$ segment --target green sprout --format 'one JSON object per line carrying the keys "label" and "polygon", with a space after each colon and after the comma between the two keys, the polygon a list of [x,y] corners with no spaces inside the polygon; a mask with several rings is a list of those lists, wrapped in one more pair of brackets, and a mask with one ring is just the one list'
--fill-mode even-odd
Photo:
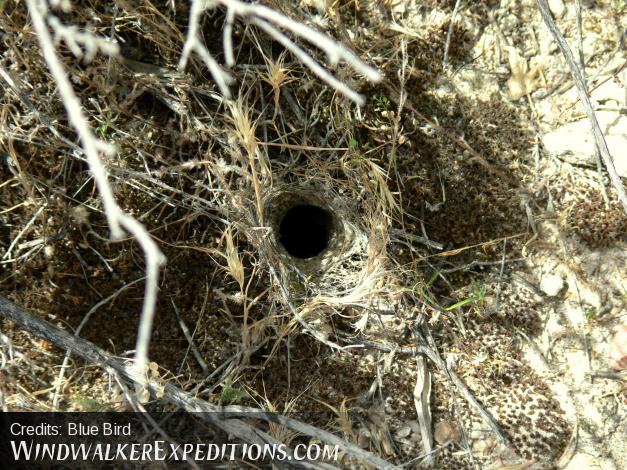
{"label": "green sprout", "polygon": [[100,126],[96,128],[96,132],[98,136],[102,139],[108,139],[108,134],[110,126],[111,121],[109,116],[107,116],[104,121]]}
{"label": "green sprout", "polygon": [[473,283],[472,288],[472,294],[468,297],[461,300],[452,305],[445,308],[445,310],[449,311],[471,304],[481,304],[485,302],[485,287],[477,284]]}
{"label": "green sprout", "polygon": [[375,112],[389,112],[391,109],[391,102],[389,98],[388,97],[376,95],[373,98],[375,104],[374,108]]}
{"label": "green sprout", "polygon": [[75,394],[71,401],[79,408],[83,411],[88,412],[95,412],[102,411],[106,409],[106,405],[100,401],[92,398],[88,398],[80,394]]}
{"label": "green sprout", "polygon": [[222,386],[222,390],[220,399],[222,403],[229,404],[237,403],[243,397],[244,393],[243,389],[239,387],[233,387],[232,381],[226,381]]}
{"label": "green sprout", "polygon": [[599,313],[597,308],[595,307],[589,307],[584,311],[584,315],[587,320],[587,321],[591,322],[595,320]]}

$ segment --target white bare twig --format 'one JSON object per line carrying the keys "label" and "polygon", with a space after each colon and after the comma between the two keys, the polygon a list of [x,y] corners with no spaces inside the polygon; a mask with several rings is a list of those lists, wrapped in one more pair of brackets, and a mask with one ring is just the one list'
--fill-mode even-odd
{"label": "white bare twig", "polygon": [[202,42],[199,31],[200,27],[200,18],[203,12],[214,5],[214,1],[203,1],[193,0],[190,11],[189,28],[179,63],[179,69],[183,70],[186,66],[192,51],[196,52],[201,58],[204,61],[223,95],[229,99],[230,93],[228,86],[233,80],[231,76],[221,68]]}
{"label": "white bare twig", "polygon": [[235,64],[235,59],[233,51],[232,34],[233,23],[235,18],[235,14],[233,9],[227,6],[227,11],[225,21],[225,25],[223,33],[223,48],[224,50],[226,63],[228,67],[233,67]]}
{"label": "white bare twig", "polygon": [[189,29],[179,64],[180,70],[185,67],[192,51],[198,53],[208,67],[213,77],[224,96],[229,97],[228,83],[232,80],[231,76],[221,69],[202,42],[199,33],[199,21],[203,12],[221,5],[227,8],[223,40],[223,46],[227,65],[231,67],[235,63],[232,40],[232,26],[236,15],[258,26],[289,50],[313,72],[338,91],[359,104],[364,103],[364,98],[335,77],[327,70],[315,61],[311,56],[278,29],[281,28],[309,42],[326,53],[332,67],[342,60],[370,80],[376,82],[382,79],[380,72],[365,63],[346,47],[324,34],[311,27],[298,22],[264,5],[248,3],[238,0],[192,0],[190,15]]}
{"label": "white bare twig", "polygon": [[104,209],[113,239],[122,239],[125,229],[139,242],[146,259],[146,278],[145,293],[135,353],[135,361],[138,371],[142,371],[149,361],[147,355],[157,296],[159,267],[165,260],[164,256],[145,228],[134,218],[123,211],[117,203],[108,180],[108,174],[98,152],[111,156],[115,154],[115,147],[97,138],[88,123],[83,111],[81,103],[72,86],[68,74],[57,55],[53,41],[45,22],[48,10],[45,0],[26,0],[32,23],[40,45],[44,59],[58,87],[58,92],[72,126],[76,131],[103,202]]}
{"label": "white bare twig", "polygon": [[308,54],[285,35],[264,20],[254,18],[251,22],[258,26],[280,43],[284,47],[289,50],[305,65],[316,75],[332,87],[352,100],[361,105],[365,102],[363,96],[350,89],[346,84],[337,79],[321,66]]}
{"label": "white bare twig", "polygon": [[419,423],[423,447],[426,454],[424,463],[431,468],[435,462],[435,458],[432,454],[433,448],[432,420],[430,403],[431,397],[431,374],[428,368],[426,360],[423,355],[417,355],[417,375],[416,382],[413,393],[415,407]]}
{"label": "white bare twig", "polygon": [[[85,62],[91,62],[98,52],[111,56],[119,54],[119,45],[107,38],[101,38],[87,32],[80,31],[75,25],[66,26],[55,16],[49,15],[47,20],[54,33],[55,45],[63,40],[72,53],[78,58],[85,58]],[[86,52],[83,53],[82,45]]]}
{"label": "white bare twig", "polygon": [[47,205],[48,204],[44,204],[38,208],[38,209],[21,231],[17,234],[6,251],[2,258],[2,260],[9,258],[13,249],[21,238],[35,221],[40,214]]}
{"label": "white bare twig", "polygon": [[600,152],[603,162],[608,173],[612,184],[617,193],[618,198],[622,205],[625,212],[627,213],[627,194],[615,166],[613,157],[610,153],[604,136],[597,119],[588,94],[585,77],[579,67],[572,51],[570,47],[557,27],[551,13],[550,9],[546,0],[536,0],[538,8],[543,20],[557,44],[568,65],[579,96],[580,101],[586,113],[592,129],[593,136]]}

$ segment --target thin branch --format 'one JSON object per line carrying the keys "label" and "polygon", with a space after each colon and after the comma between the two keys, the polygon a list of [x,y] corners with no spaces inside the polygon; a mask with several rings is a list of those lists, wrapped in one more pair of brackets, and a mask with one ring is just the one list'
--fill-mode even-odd
{"label": "thin branch", "polygon": [[351,89],[347,85],[336,78],[316,62],[313,58],[281,32],[265,21],[255,18],[250,21],[262,29],[287,49],[316,75],[332,87],[360,105],[365,104],[365,98]]}
{"label": "thin branch", "polygon": [[227,6],[227,11],[225,19],[225,24],[223,34],[223,48],[225,56],[226,65],[229,67],[233,67],[235,64],[235,59],[233,51],[232,32],[235,13],[233,9]]}
{"label": "thin branch", "polygon": [[480,404],[471,391],[457,375],[456,373],[449,368],[436,350],[431,348],[426,342],[423,335],[419,331],[414,330],[417,340],[417,345],[414,347],[401,347],[367,341],[361,341],[364,347],[388,352],[393,350],[400,354],[407,354],[411,355],[422,354],[429,358],[440,370],[444,372],[457,388],[466,400],[490,427],[502,444],[509,446],[509,441],[492,415]]}
{"label": "thin branch", "polygon": [[190,10],[189,29],[178,66],[181,71],[186,67],[191,52],[196,52],[206,64],[221,92],[227,99],[231,96],[228,86],[234,79],[219,66],[202,41],[200,33],[200,18],[202,14],[207,8],[215,6],[215,2],[211,1],[206,1],[192,0],[192,5]]}
{"label": "thin branch", "polygon": [[2,260],[9,258],[13,249],[17,244],[23,235],[27,232],[30,227],[41,213],[47,206],[47,203],[42,204],[34,214],[29,221],[15,237],[10,244],[2,258]]}
{"label": "thin branch", "polygon": [[416,235],[409,233],[404,230],[399,229],[391,228],[390,233],[396,237],[422,244],[431,248],[438,250],[444,250],[444,245],[438,242],[433,241],[421,236]]}
{"label": "thin branch", "polygon": [[382,76],[378,70],[366,64],[358,57],[346,47],[328,36],[319,32],[315,29],[292,19],[268,7],[262,5],[249,3],[238,0],[216,0],[234,9],[235,13],[243,17],[257,17],[272,22],[277,26],[289,30],[294,34],[308,41],[315,46],[326,52],[330,63],[334,65],[343,60],[353,67],[355,70],[361,73],[368,79],[375,82],[381,80]]}
{"label": "thin branch", "polygon": [[134,218],[126,213],[118,206],[108,179],[108,174],[104,165],[100,158],[99,152],[112,157],[115,153],[115,147],[96,138],[84,114],[80,100],[74,91],[67,72],[57,55],[51,36],[44,19],[48,12],[47,5],[44,0],[26,0],[26,2],[44,59],[57,86],[59,95],[64,106],[69,120],[80,140],[91,172],[103,201],[104,209],[113,239],[122,239],[125,229],[137,240],[143,250],[146,261],[146,284],[135,354],[137,371],[141,371],[148,363],[147,355],[151,329],[155,312],[158,283],[159,266],[166,260],[145,228]]}
{"label": "thin branch", "polygon": [[627,213],[627,196],[620,177],[617,172],[602,131],[600,127],[588,95],[585,80],[574,56],[568,44],[561,33],[556,26],[546,0],[537,0],[538,9],[546,25],[553,36],[565,59],[570,69],[581,102],[590,122],[595,140],[601,154],[602,158],[611,180],[626,213]]}
{"label": "thin branch", "polygon": [[433,442],[432,419],[430,403],[431,389],[431,374],[428,368],[426,360],[423,355],[417,355],[417,375],[416,382],[413,393],[414,401],[418,419],[425,456],[425,464],[430,467],[435,463],[435,457],[433,454]]}
{"label": "thin branch", "polygon": [[[87,32],[81,31],[75,26],[65,26],[56,16],[48,15],[48,23],[54,32],[55,40],[55,45],[62,39],[76,58],[84,58],[86,62],[91,62],[99,51],[107,55],[114,56],[119,54],[119,45],[107,38],[102,38]],[[81,46],[86,49],[84,54]]]}
{"label": "thin branch", "polygon": [[200,34],[200,19],[203,12],[221,5],[227,8],[223,38],[223,46],[227,65],[232,67],[235,63],[232,40],[232,27],[235,16],[239,16],[258,26],[288,49],[314,73],[338,91],[359,104],[364,104],[364,97],[352,90],[346,84],[335,78],[332,74],[319,64],[306,52],[277,28],[281,28],[309,42],[326,53],[332,67],[342,60],[374,83],[379,81],[383,78],[378,70],[366,64],[347,47],[313,28],[292,19],[266,6],[237,0],[192,0],[188,32],[179,64],[179,69],[184,69],[192,52],[196,52],[204,61],[221,91],[225,97],[230,98],[229,84],[233,78],[219,66],[202,42]]}
{"label": "thin branch", "polygon": [[[36,336],[44,339],[82,358],[88,362],[100,366],[110,373],[115,374],[130,382],[143,386],[155,397],[159,397],[189,412],[202,413],[201,417],[209,423],[246,442],[261,444],[268,443],[273,444],[277,443],[272,437],[244,422],[233,418],[254,418],[280,424],[308,436],[314,437],[329,444],[338,446],[346,452],[373,465],[376,469],[396,470],[398,467],[365,450],[330,433],[294,419],[276,413],[248,407],[234,406],[217,406],[196,398],[170,382],[156,380],[138,372],[136,368],[114,357],[89,341],[77,337],[28,312],[0,295],[0,316],[12,321],[17,325]],[[325,464],[297,462],[301,468],[335,468]]]}
{"label": "thin branch", "polygon": [[207,365],[195,344],[193,336],[190,332],[188,327],[181,316],[178,308],[175,303],[173,297],[170,300],[174,310],[176,316],[182,331],[185,337],[188,342],[188,348],[182,363],[180,369],[183,367],[185,360],[190,350],[192,351],[192,353],[200,366],[202,370],[203,375],[206,376],[210,373]]}

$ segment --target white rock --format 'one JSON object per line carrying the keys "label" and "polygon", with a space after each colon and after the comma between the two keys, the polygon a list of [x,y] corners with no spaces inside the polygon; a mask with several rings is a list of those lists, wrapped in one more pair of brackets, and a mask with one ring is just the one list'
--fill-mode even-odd
{"label": "white rock", "polygon": [[561,276],[557,275],[548,275],[543,277],[540,284],[540,289],[546,294],[550,297],[555,297],[562,290],[564,286],[564,282]]}
{"label": "white rock", "polygon": [[[543,145],[548,152],[570,163],[595,167],[596,163],[595,156],[595,141],[587,118],[569,123],[543,136]],[[627,177],[627,116],[617,111],[597,111],[596,116],[613,159],[616,170],[621,177]]]}
{"label": "white rock", "polygon": [[412,430],[410,426],[407,425],[402,427],[397,431],[396,436],[396,437],[400,439],[408,437],[412,432]]}
{"label": "white rock", "polygon": [[565,6],[562,0],[548,0],[548,4],[551,11],[557,19],[558,18],[559,18],[564,14],[565,10]]}

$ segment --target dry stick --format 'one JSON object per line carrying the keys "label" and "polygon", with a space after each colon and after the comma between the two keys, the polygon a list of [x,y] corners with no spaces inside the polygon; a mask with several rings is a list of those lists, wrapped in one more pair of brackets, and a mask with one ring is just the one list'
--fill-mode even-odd
{"label": "dry stick", "polygon": [[392,228],[390,229],[390,233],[400,238],[422,244],[434,249],[439,250],[444,250],[444,245],[438,242],[433,241],[427,238],[409,233],[404,230]]}
{"label": "dry stick", "polygon": [[148,362],[148,349],[157,300],[159,267],[166,259],[143,225],[120,208],[115,199],[112,187],[109,183],[107,170],[100,158],[99,151],[111,156],[115,154],[115,146],[96,138],[85,116],[80,100],[74,91],[69,76],[57,54],[54,44],[44,18],[47,13],[47,4],[42,0],[26,0],[27,7],[32,20],[32,24],[41,48],[42,55],[57,86],[58,93],[65,108],[68,119],[78,135],[90,169],[103,202],[106,217],[113,239],[122,239],[125,229],[136,239],[144,252],[146,263],[146,283],[140,323],[136,341],[135,364],[138,371],[142,371]]}
{"label": "dry stick", "polygon": [[348,48],[327,35],[326,35],[311,27],[293,20],[269,7],[262,5],[250,3],[238,0],[215,0],[232,9],[236,14],[245,17],[259,18],[272,23],[276,26],[290,31],[294,34],[301,37],[320,49],[326,52],[331,65],[335,65],[341,58],[357,71],[362,74],[369,80],[376,82],[381,80],[382,76],[378,70],[366,64]]}
{"label": "dry stick", "polygon": [[493,416],[480,404],[467,386],[444,362],[435,346],[430,330],[426,328],[422,331],[430,338],[428,343],[415,324],[413,330],[416,340],[416,349],[426,351],[425,354],[443,370],[444,370],[451,380],[458,388],[462,393],[466,399],[476,410],[486,422],[504,445],[510,446],[508,439],[502,431]]}
{"label": "dry stick", "polygon": [[27,232],[30,227],[41,213],[47,206],[47,203],[45,203],[39,207],[35,213],[29,221],[15,237],[9,246],[1,259],[4,260],[7,258],[10,258],[11,252],[23,235]]}
{"label": "dry stick", "polygon": [[460,391],[466,400],[477,412],[497,436],[501,443],[509,446],[509,441],[494,418],[477,400],[473,394],[455,372],[450,370],[437,351],[429,347],[421,334],[417,331],[417,345],[414,347],[401,347],[368,341],[362,341],[363,347],[389,352],[393,350],[400,354],[409,354],[411,355],[422,354],[428,357],[439,369],[443,371]]}
{"label": "dry stick", "polygon": [[380,81],[382,76],[376,69],[367,65],[348,48],[313,28],[292,19],[266,6],[237,0],[192,0],[188,32],[179,64],[179,69],[183,70],[188,62],[191,52],[195,51],[205,62],[224,96],[229,97],[228,85],[233,78],[219,66],[202,42],[199,24],[202,13],[207,10],[215,8],[220,4],[227,8],[223,41],[227,65],[231,66],[235,63],[232,40],[232,29],[235,16],[241,17],[261,27],[273,37],[296,55],[309,68],[338,91],[356,102],[361,103],[365,101],[362,96],[353,91],[342,82],[338,80],[311,58],[308,54],[277,29],[282,28],[308,41],[326,53],[331,65],[335,65],[339,60],[343,60],[368,79],[375,82]]}
{"label": "dry stick", "polygon": [[286,35],[282,33],[267,22],[257,18],[253,18],[251,22],[265,31],[268,35],[272,37],[287,49],[315,74],[329,85],[355,102],[360,105],[365,104],[365,99],[361,94],[357,93],[344,83],[336,78],[314,60],[310,55],[297,45],[290,40]]}
{"label": "dry stick", "polygon": [[[169,382],[159,382],[138,374],[136,368],[114,357],[89,341],[76,337],[23,309],[0,295],[0,316],[12,321],[29,332],[54,344],[63,349],[105,369],[108,373],[117,374],[126,380],[138,384],[144,385],[153,396],[162,396],[164,400],[182,408],[187,412],[202,413],[205,421],[246,442],[261,444],[267,443],[278,444],[273,438],[245,423],[234,418],[250,418],[261,419],[283,425],[300,433],[339,447],[346,452],[373,465],[378,469],[397,469],[398,467],[326,431],[279,414],[248,407],[232,406],[220,407],[196,398]],[[299,462],[302,468],[336,468],[323,464],[307,464]]]}
{"label": "dry stick", "polygon": [[188,346],[187,350],[180,367],[179,368],[179,373],[183,367],[188,355],[190,350],[196,360],[202,369],[202,373],[205,377],[209,372],[209,370],[207,365],[195,344],[193,336],[190,332],[187,325],[182,318],[178,309],[173,299],[171,298],[171,302],[181,329],[185,337],[188,342]]}
{"label": "dry stick", "polygon": [[[586,86],[586,91],[588,88],[586,78],[585,58],[584,54],[583,45],[582,11],[581,0],[576,0],[575,4],[578,47],[579,64],[583,79]],[[599,180],[599,187],[607,208],[610,208],[610,202],[604,182],[602,168],[601,156],[598,144],[595,141],[594,154]]]}
{"label": "dry stick", "polygon": [[[226,98],[230,98],[230,91],[228,87],[233,81],[233,77],[221,68],[205,46],[202,41],[200,27],[200,17],[207,7],[204,2],[197,0],[192,0],[189,19],[189,28],[186,39],[178,66],[179,70],[184,71],[192,51],[196,52],[207,66],[220,91]],[[229,45],[227,40],[227,46]]]}
{"label": "dry stick", "polygon": [[576,0],[575,4],[577,33],[579,62],[581,69],[582,75],[585,82],[585,58],[583,48],[583,41],[582,18],[582,9],[581,0]]}
{"label": "dry stick", "polygon": [[426,454],[425,459],[426,465],[430,467],[435,463],[435,457],[433,454],[433,442],[432,419],[430,404],[431,392],[431,374],[428,368],[426,358],[422,355],[416,355],[417,365],[417,375],[416,382],[413,393],[415,407],[420,428],[423,447]]}
{"label": "dry stick", "polygon": [[75,129],[80,139],[91,170],[102,198],[109,225],[115,238],[120,238],[123,233],[117,216],[120,210],[115,201],[112,189],[107,180],[107,174],[103,164],[98,154],[100,150],[109,153],[113,150],[111,147],[105,148],[105,143],[97,140],[89,126],[83,112],[80,100],[75,93],[71,84],[68,74],[57,56],[54,44],[43,17],[47,14],[45,2],[36,0],[25,0],[32,20],[33,28],[38,39],[44,59],[56,83],[59,94],[66,109],[69,121]]}
{"label": "dry stick", "polygon": [[586,84],[580,69],[568,44],[561,33],[556,26],[546,0],[537,0],[538,9],[546,25],[553,36],[565,59],[570,69],[581,102],[590,122],[594,136],[610,178],[626,213],[627,213],[627,195],[614,165],[613,159],[611,155],[587,93]]}

